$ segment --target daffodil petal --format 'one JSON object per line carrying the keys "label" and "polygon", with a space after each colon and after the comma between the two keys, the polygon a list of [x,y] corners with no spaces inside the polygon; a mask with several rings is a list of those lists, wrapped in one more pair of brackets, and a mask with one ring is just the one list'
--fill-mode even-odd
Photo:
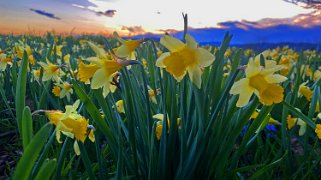
{"label": "daffodil petal", "polygon": [[187,34],[186,33],[185,39],[188,47],[193,48],[197,48],[198,44],[191,35]]}
{"label": "daffodil petal", "polygon": [[202,80],[201,79],[202,73],[201,69],[197,66],[192,66],[194,67],[189,67],[188,69],[188,73],[191,80],[197,87],[199,89],[201,88],[201,84]]}
{"label": "daffodil petal", "polygon": [[57,129],[55,134],[57,142],[59,143],[63,143],[62,142],[60,139],[61,135],[60,137],[61,133],[58,129]]}
{"label": "daffodil petal", "polygon": [[167,53],[164,53],[157,59],[156,64],[157,67],[164,67],[162,68],[166,67],[164,64],[164,59],[166,59],[169,55],[170,57],[170,53],[169,52],[165,52]]}
{"label": "daffodil petal", "polygon": [[252,88],[246,87],[240,92],[239,98],[236,105],[238,107],[242,107],[248,104],[249,101],[254,91]]}
{"label": "daffodil petal", "polygon": [[197,52],[196,53],[198,54],[196,54],[198,58],[199,62],[199,66],[202,67],[206,67],[212,64],[214,60],[214,58],[215,58],[213,54],[212,54],[208,51],[202,48],[197,48]]}
{"label": "daffodil petal", "polygon": [[113,35],[117,40],[123,44],[125,43],[125,40],[120,37],[117,32],[114,32]]}
{"label": "daffodil petal", "polygon": [[167,35],[163,36],[160,40],[160,43],[164,46],[169,50],[172,52],[173,52],[177,51],[185,46],[185,44],[179,40],[171,36]]}
{"label": "daffodil petal", "polygon": [[125,58],[129,56],[131,52],[130,51],[128,47],[124,45],[121,46],[117,49],[116,54],[118,57]]}
{"label": "daffodil petal", "polygon": [[95,140],[94,131],[92,130],[90,130],[90,132],[88,136],[91,141],[94,142],[95,142]]}
{"label": "daffodil petal", "polygon": [[271,74],[273,75],[269,75],[265,77],[265,80],[269,83],[279,83],[283,82],[287,80],[287,77],[277,74]]}
{"label": "daffodil petal", "polygon": [[247,87],[249,83],[249,79],[245,78],[242,79],[234,83],[230,91],[230,94],[236,95],[234,94],[239,94],[241,93],[243,89]]}
{"label": "daffodil petal", "polygon": [[109,81],[105,83],[103,91],[103,96],[105,97],[109,94],[110,90],[110,84],[111,86],[110,82],[112,81],[112,77],[109,77]]}
{"label": "daffodil petal", "polygon": [[85,59],[85,60],[90,62],[94,64],[101,65],[102,64],[102,60],[97,57],[89,57]]}
{"label": "daffodil petal", "polygon": [[159,119],[157,120],[163,121],[164,117],[164,115],[162,114],[157,114],[153,115],[154,120],[155,119]]}
{"label": "daffodil petal", "polygon": [[100,88],[104,85],[105,81],[105,80],[108,76],[107,77],[106,73],[104,69],[101,69],[97,70],[95,74],[94,74],[92,79],[91,86],[92,89],[96,89]]}
{"label": "daffodil petal", "polygon": [[106,52],[105,53],[104,49],[100,48],[93,43],[89,41],[87,41],[88,44],[95,53],[97,56],[101,58],[105,56]]}
{"label": "daffodil petal", "polygon": [[257,66],[253,60],[249,60],[248,64],[245,70],[246,77],[250,77],[254,75],[259,72],[258,66]]}
{"label": "daffodil petal", "polygon": [[73,145],[74,150],[77,156],[81,155],[80,154],[80,151],[79,146],[77,142],[77,141],[76,139]]}

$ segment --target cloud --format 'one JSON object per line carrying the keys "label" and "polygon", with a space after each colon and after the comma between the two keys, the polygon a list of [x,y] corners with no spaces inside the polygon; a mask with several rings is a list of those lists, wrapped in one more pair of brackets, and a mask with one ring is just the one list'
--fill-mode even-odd
{"label": "cloud", "polygon": [[117,10],[108,10],[104,12],[100,11],[95,13],[100,16],[101,15],[108,17],[113,17],[115,15],[116,11]]}
{"label": "cloud", "polygon": [[99,16],[114,17],[116,13],[116,10],[112,9],[104,11],[96,11],[91,9],[87,6],[84,6],[77,3],[78,4],[72,4],[72,6],[85,10],[93,12],[97,15]]}
{"label": "cloud", "polygon": [[171,34],[178,32],[178,30],[174,29],[160,29],[156,31],[159,32],[163,34],[168,34],[166,33]]}
{"label": "cloud", "polygon": [[29,10],[32,11],[40,15],[45,16],[49,18],[56,19],[56,20],[60,20],[60,18],[56,16],[52,13],[47,12],[42,10],[32,9]]}
{"label": "cloud", "polygon": [[87,0],[56,0],[54,1],[58,1],[69,4],[73,4],[78,5],[83,7],[87,7],[91,6],[93,7],[97,7],[96,4],[93,3]]}
{"label": "cloud", "polygon": [[134,35],[141,34],[142,34],[146,32],[143,28],[142,26],[122,26],[121,29],[122,30],[128,31],[130,34],[136,34]]}
{"label": "cloud", "polygon": [[260,29],[271,27],[282,25],[290,25],[303,27],[308,28],[306,27],[311,27],[319,25],[321,22],[321,12],[319,11],[313,11],[313,12],[305,14],[300,14],[290,18],[265,18],[258,21],[248,21],[244,20],[238,21],[230,21],[219,23],[218,22],[218,27],[223,29],[230,28],[238,28],[242,29],[247,30],[251,28],[262,28]]}

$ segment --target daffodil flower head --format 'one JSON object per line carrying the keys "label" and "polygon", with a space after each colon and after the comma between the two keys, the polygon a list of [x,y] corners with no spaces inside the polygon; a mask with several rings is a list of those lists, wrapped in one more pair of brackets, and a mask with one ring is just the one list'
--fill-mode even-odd
{"label": "daffodil flower head", "polygon": [[298,118],[294,118],[290,115],[288,115],[287,118],[288,129],[292,129],[296,124],[300,126],[299,131],[299,136],[301,136],[305,134],[306,130],[306,124],[302,119]]}
{"label": "daffodil flower head", "polygon": [[115,103],[117,111],[120,113],[125,113],[124,104],[123,100],[119,100]]}
{"label": "daffodil flower head", "polygon": [[98,56],[87,58],[87,59],[90,63],[88,66],[81,62],[79,65],[79,72],[78,72],[80,80],[84,82],[88,82],[89,79],[92,78],[90,83],[91,85],[91,89],[96,89],[103,88],[103,96],[106,97],[109,93],[111,90],[111,82],[113,81],[113,77],[115,73],[119,71],[122,67],[127,66],[133,64],[138,64],[139,62],[140,61],[132,60],[126,60],[118,57],[114,55],[110,55],[103,50],[105,49],[100,48],[93,43],[91,42],[87,42],[92,49],[96,54]]}
{"label": "daffodil flower head", "polygon": [[148,90],[149,98],[154,104],[157,104],[157,100],[156,99],[154,90],[149,88]]}
{"label": "daffodil flower head", "polygon": [[12,62],[11,58],[8,58],[6,54],[2,53],[0,55],[0,71],[4,71],[6,69],[7,65],[8,65],[12,66]]}
{"label": "daffodil flower head", "polygon": [[[62,143],[60,139],[61,135],[61,133],[69,137],[78,141],[84,142],[85,141],[87,137],[94,143],[95,139],[93,132],[94,129],[92,125],[89,125],[88,120],[76,112],[77,107],[78,108],[79,104],[79,100],[77,100],[72,106],[68,105],[66,107],[66,111],[64,114],[62,111],[56,110],[46,111],[46,115],[50,122],[56,126],[56,138],[59,143]],[[79,148],[77,142],[75,142],[74,145],[74,149],[77,155],[81,154],[80,153]]]}
{"label": "daffodil flower head", "polygon": [[[273,118],[272,118],[270,114],[268,114],[269,118],[268,123],[270,125],[281,125],[281,123]],[[253,112],[250,118],[251,119],[256,119],[259,114],[260,110],[257,110]]]}
{"label": "daffodil flower head", "polygon": [[32,70],[33,79],[31,81],[35,80],[38,81],[39,81],[40,76],[41,72],[40,69],[36,69],[38,70]]}
{"label": "daffodil flower head", "polygon": [[38,62],[38,64],[42,67],[44,71],[43,74],[42,81],[55,80],[57,82],[59,82],[62,76],[66,74],[61,70],[61,66],[60,65],[52,64],[52,63],[47,61],[47,63],[42,62]]}
{"label": "daffodil flower head", "polygon": [[[155,133],[157,139],[160,140],[160,139],[162,135],[162,131],[164,116],[163,114],[156,114],[152,116],[154,117],[153,118],[159,121],[156,122],[156,126]],[[167,123],[169,129],[170,127],[170,120],[167,114]],[[181,119],[179,118],[177,118],[177,125],[180,126]]]}
{"label": "daffodil flower head", "polygon": [[265,60],[265,67],[260,66],[260,62],[250,59],[248,64],[245,70],[246,77],[234,83],[230,91],[230,93],[234,95],[239,94],[239,98],[236,105],[238,107],[242,107],[247,105],[253,93],[257,96],[262,104],[267,105],[271,105],[274,103],[279,103],[283,101],[283,94],[284,88],[277,84],[283,82],[288,79],[287,78],[278,74],[273,74],[277,71],[281,70],[284,67],[280,65],[276,65],[276,62],[272,60]]}
{"label": "daffodil flower head", "polygon": [[212,64],[214,60],[214,56],[210,52],[205,49],[199,47],[196,41],[188,34],[186,36],[186,44],[179,40],[171,36],[166,35],[161,38],[160,43],[167,48],[170,52],[163,53],[156,61],[156,66],[163,68],[165,68],[167,72],[174,76],[177,81],[181,81],[188,72],[190,78],[193,83],[200,89],[202,80],[201,82],[202,69]]}
{"label": "daffodil flower head", "polygon": [[52,92],[55,96],[59,97],[61,93],[61,88],[59,86],[55,85],[52,90]]}
{"label": "daffodil flower head", "polygon": [[140,40],[125,40],[119,36],[115,31],[114,33],[114,37],[122,44],[118,49],[117,47],[116,55],[123,58],[130,57],[138,46],[144,41]]}
{"label": "daffodil flower head", "polygon": [[302,97],[303,96],[309,101],[311,101],[313,93],[311,89],[307,86],[306,85],[308,82],[309,81],[305,82],[301,84],[300,84],[298,93],[298,97]]}
{"label": "daffodil flower head", "polygon": [[80,104],[80,100],[79,99],[75,101],[73,105],[66,105],[65,107],[65,111],[64,116],[61,117],[60,120],[63,120],[68,117],[72,117],[74,119],[78,119],[82,117],[82,116],[78,114],[77,110]]}
{"label": "daffodil flower head", "polygon": [[320,140],[321,138],[321,124],[316,124],[315,132],[317,135]]}

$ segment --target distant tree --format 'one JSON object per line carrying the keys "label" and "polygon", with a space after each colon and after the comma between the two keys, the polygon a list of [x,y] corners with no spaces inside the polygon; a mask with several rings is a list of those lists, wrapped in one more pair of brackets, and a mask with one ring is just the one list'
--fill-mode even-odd
{"label": "distant tree", "polygon": [[300,5],[306,8],[310,8],[318,10],[321,10],[321,0],[284,0],[284,1],[292,3],[299,5]]}

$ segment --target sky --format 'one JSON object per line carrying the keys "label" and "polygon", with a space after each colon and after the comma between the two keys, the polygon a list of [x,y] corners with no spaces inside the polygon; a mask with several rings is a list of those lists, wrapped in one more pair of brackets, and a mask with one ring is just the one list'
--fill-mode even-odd
{"label": "sky", "polygon": [[[47,31],[54,31],[58,33],[72,34],[87,33],[96,33],[110,34],[115,31],[122,35],[134,35],[148,33],[164,33],[164,31],[178,31],[183,29],[183,23],[182,12],[188,14],[188,24],[190,28],[224,28],[227,22],[237,22],[240,27],[245,25],[258,26],[262,28],[281,23],[298,25],[304,27],[312,26],[320,24],[320,14],[312,9],[306,9],[298,5],[293,4],[280,0],[199,0],[195,1],[187,0],[0,0],[0,33],[11,34],[37,33],[41,34]],[[306,20],[311,17],[314,17],[314,21]]]}

